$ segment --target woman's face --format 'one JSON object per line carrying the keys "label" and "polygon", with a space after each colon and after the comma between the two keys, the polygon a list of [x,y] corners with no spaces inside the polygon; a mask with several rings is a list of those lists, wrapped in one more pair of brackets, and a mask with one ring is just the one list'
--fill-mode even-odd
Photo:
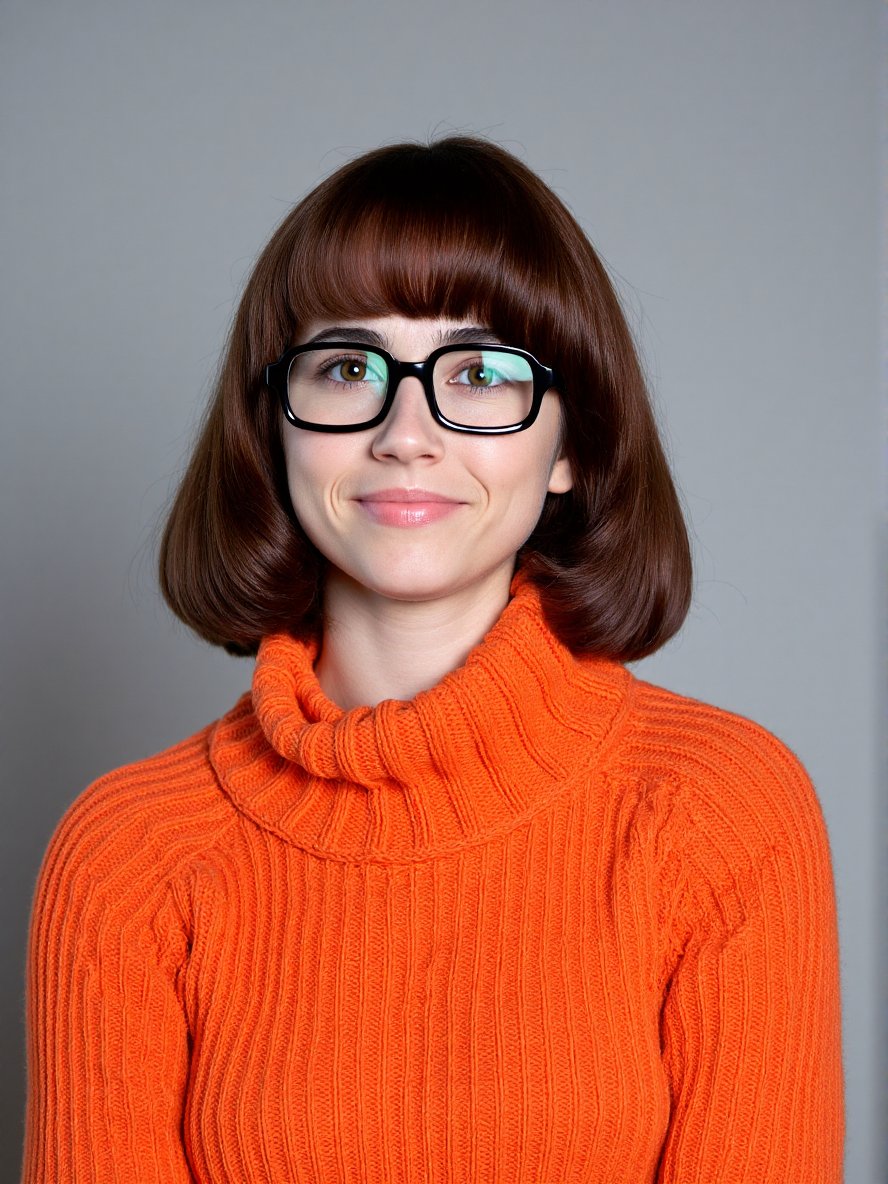
{"label": "woman's face", "polygon": [[[560,401],[553,391],[544,396],[538,419],[527,429],[513,434],[488,436],[459,433],[438,425],[431,415],[419,378],[403,378],[387,418],[375,428],[340,434],[306,431],[281,420],[289,490],[294,510],[308,537],[332,565],[331,577],[341,576],[374,596],[404,601],[428,601],[478,588],[510,583],[516,554],[537,524],[547,492],[564,493],[573,485],[567,458],[559,455]],[[333,338],[366,341],[364,330],[376,331],[388,351],[401,361],[420,361],[447,339],[446,332],[472,323],[445,319],[415,319],[393,315],[338,323]],[[335,326],[332,322],[318,321],[303,327],[302,345]],[[489,331],[479,330],[480,340],[498,341]]]}

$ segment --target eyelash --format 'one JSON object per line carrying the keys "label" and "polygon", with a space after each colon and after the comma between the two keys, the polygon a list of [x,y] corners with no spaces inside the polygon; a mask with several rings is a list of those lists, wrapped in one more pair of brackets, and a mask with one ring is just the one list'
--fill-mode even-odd
{"label": "eyelash", "polygon": [[320,368],[320,374],[326,378],[330,371],[338,366],[351,361],[362,363],[366,360],[358,355],[342,355],[332,359],[328,359]]}

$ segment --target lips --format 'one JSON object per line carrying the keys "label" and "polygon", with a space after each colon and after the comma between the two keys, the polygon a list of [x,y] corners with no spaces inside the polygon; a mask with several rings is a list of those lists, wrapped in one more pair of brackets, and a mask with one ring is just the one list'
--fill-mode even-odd
{"label": "lips", "polygon": [[445,503],[456,504],[461,504],[458,500],[445,495],[422,489],[410,489],[392,488],[359,495],[355,500],[368,503],[416,503],[439,504]]}
{"label": "lips", "polygon": [[428,525],[449,516],[465,503],[436,492],[422,489],[384,489],[363,494],[355,500],[371,521],[384,526],[412,527]]}

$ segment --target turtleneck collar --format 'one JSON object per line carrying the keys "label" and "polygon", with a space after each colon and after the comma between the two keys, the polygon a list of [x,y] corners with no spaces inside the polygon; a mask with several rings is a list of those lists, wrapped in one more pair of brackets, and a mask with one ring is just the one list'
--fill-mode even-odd
{"label": "turtleneck collar", "polygon": [[288,841],[320,856],[343,860],[396,862],[440,855],[513,829],[563,791],[576,775],[589,773],[628,705],[632,676],[621,664],[601,659],[575,658],[547,627],[537,588],[519,573],[513,582],[511,598],[497,622],[460,668],[410,701],[390,700],[344,711],[324,695],[313,669],[318,644],[281,633],[267,636],[260,645],[250,694],[216,724],[210,739],[210,760],[224,789],[244,815]]}

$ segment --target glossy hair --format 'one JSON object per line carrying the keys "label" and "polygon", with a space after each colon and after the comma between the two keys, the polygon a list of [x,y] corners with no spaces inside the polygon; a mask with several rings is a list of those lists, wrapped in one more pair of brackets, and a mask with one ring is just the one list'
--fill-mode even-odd
{"label": "glossy hair", "polygon": [[568,494],[548,494],[539,523],[519,554],[520,563],[540,588],[548,623],[570,649],[628,661],[654,652],[681,627],[691,597],[691,563],[688,536],[631,335],[613,287],[594,249],[565,205],[530,168],[501,147],[476,137],[452,136],[428,144],[404,143],[381,147],[345,164],[308,194],[284,219],[259,257],[237,310],[211,405],[163,530],[159,560],[162,593],[174,613],[206,640],[236,654],[254,654],[263,635],[280,630],[303,636],[320,628],[324,561],[295,519],[288,493],[278,404],[264,385],[263,368],[299,339],[300,328],[312,319],[388,315],[471,319],[488,326],[505,342],[527,349],[561,375],[563,437],[575,484]]}

